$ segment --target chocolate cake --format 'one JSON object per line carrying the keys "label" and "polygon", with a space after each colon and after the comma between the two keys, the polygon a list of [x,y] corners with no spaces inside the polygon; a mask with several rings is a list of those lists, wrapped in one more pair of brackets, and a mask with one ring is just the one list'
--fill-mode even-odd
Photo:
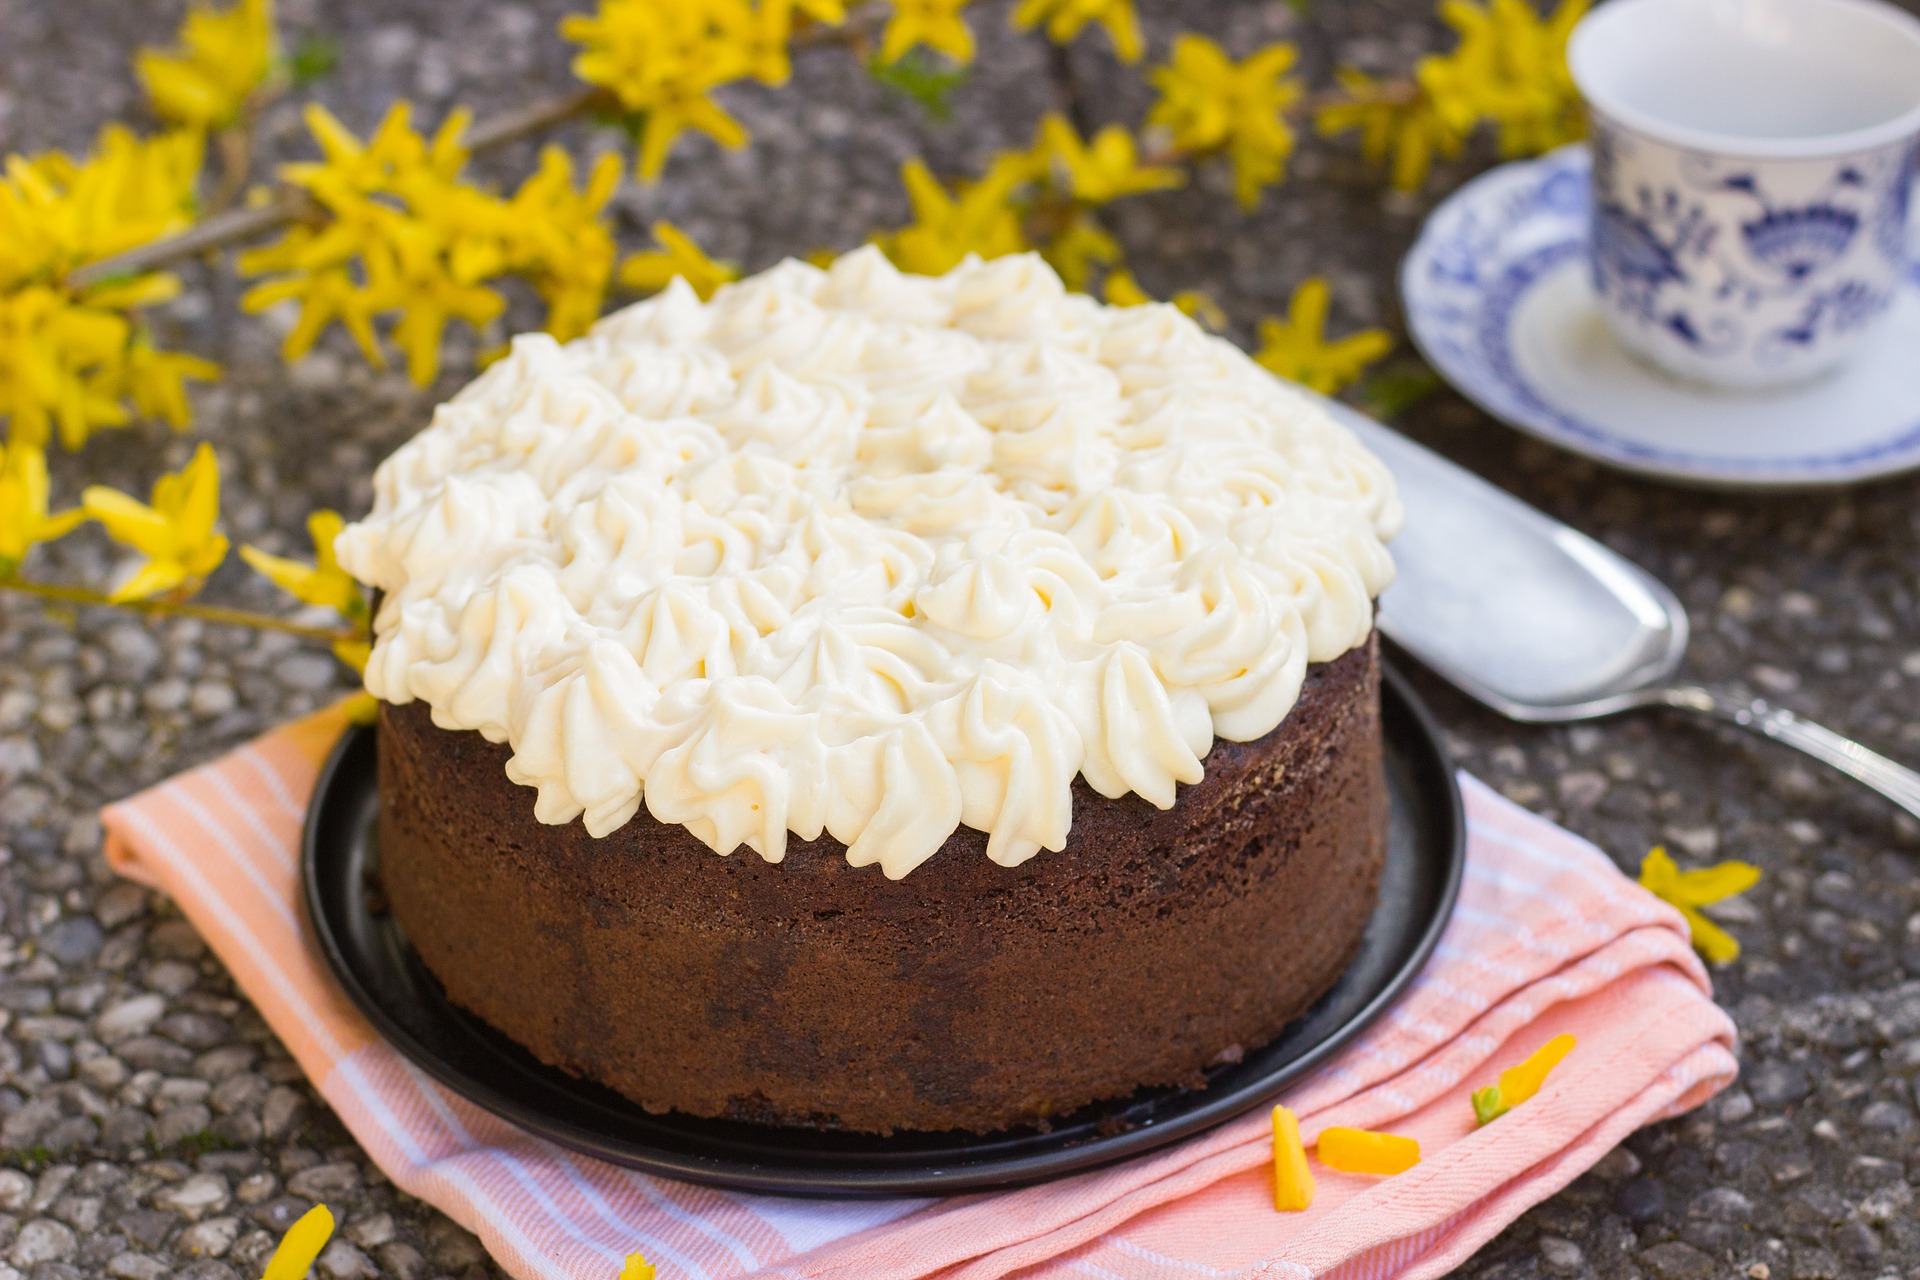
{"label": "chocolate cake", "polygon": [[1216,743],[1203,778],[1165,812],[1134,796],[1108,800],[1078,781],[1067,848],[1007,869],[983,857],[985,834],[961,827],[925,865],[899,883],[850,866],[834,839],[792,844],[780,865],[747,856],[719,858],[684,830],[641,816],[603,840],[534,822],[524,790],[505,780],[505,748],[433,726],[421,704],[383,708],[379,729],[380,852],[384,887],[403,931],[453,999],[552,1064],[608,1085],[650,1109],[885,1132],[898,1128],[991,1130],[1055,1115],[1147,1085],[1182,1084],[1270,1039],[1331,986],[1357,947],[1374,903],[1386,836],[1375,649],[1370,643],[1310,672],[1294,710],[1278,729],[1251,743]]}
{"label": "chocolate cake", "polygon": [[1006,1129],[1150,1086],[1182,1084],[1268,1040],[1326,991],[1357,949],[1376,897],[1387,832],[1371,600],[1392,576],[1383,545],[1400,520],[1390,477],[1342,426],[1171,307],[1112,308],[1069,293],[1037,257],[966,262],[944,277],[903,277],[869,248],[822,269],[790,262],[699,300],[680,282],[567,346],[528,336],[378,470],[375,511],[336,542],[342,564],[381,592],[366,686],[379,698],[380,846],[386,894],[403,931],[451,997],[549,1063],[609,1086],[651,1110],[860,1131]]}

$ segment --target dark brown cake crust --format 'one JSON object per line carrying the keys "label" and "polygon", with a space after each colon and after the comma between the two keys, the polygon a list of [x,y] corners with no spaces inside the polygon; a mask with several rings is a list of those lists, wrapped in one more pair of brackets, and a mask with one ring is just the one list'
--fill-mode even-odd
{"label": "dark brown cake crust", "polygon": [[837,841],[791,842],[785,862],[769,865],[748,849],[720,858],[683,829],[640,815],[605,839],[535,821],[531,793],[505,778],[506,747],[433,726],[424,705],[382,706],[379,730],[380,845],[386,891],[403,930],[453,999],[552,1064],[610,1086],[649,1109],[871,1131],[1007,1128],[1150,1085],[1194,1082],[1202,1067],[1267,1041],[1327,990],[1355,952],[1375,902],[1387,831],[1373,641],[1310,672],[1298,704],[1274,734],[1250,743],[1216,742],[1197,782],[1164,813],[1134,795],[1110,801],[1076,780],[1069,845],[1009,870],[986,859],[984,834],[965,828],[901,882],[846,863]]}

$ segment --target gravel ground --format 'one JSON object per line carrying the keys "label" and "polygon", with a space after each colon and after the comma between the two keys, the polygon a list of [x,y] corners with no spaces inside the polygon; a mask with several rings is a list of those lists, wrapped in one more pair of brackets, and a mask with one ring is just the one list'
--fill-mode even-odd
{"label": "gravel ground", "polygon": [[[326,657],[281,637],[180,620],[152,626],[97,610],[63,617],[0,595],[0,1256],[0,1280],[254,1276],[280,1230],[318,1199],[335,1206],[345,1229],[318,1264],[328,1280],[495,1275],[474,1238],[381,1178],[171,905],[112,876],[101,859],[96,808],[339,695],[347,682]],[[1920,1277],[1916,1107],[1920,1068],[1920,827],[1849,783],[1759,740],[1652,714],[1564,730],[1510,726],[1423,678],[1462,762],[1515,799],[1556,818],[1632,865],[1656,841],[1694,862],[1738,855],[1766,869],[1760,888],[1717,911],[1746,949],[1716,980],[1742,1031],[1743,1081],[1699,1113],[1643,1131],[1564,1192],[1527,1214],[1462,1270],[1473,1277]],[[1920,480],[1772,498],[1683,492],[1612,474],[1520,438],[1444,392],[1409,413],[1406,430],[1654,569],[1678,590],[1696,620],[1691,675],[1750,688],[1897,756],[1920,759]],[[1067,106],[1089,120],[1136,119],[1146,96],[1135,73],[1115,71],[1097,35],[1062,57],[1003,35],[1005,3],[975,7],[986,58],[945,125],[857,74],[836,50],[804,53],[790,89],[733,96],[757,141],[739,154],[686,145],[660,186],[617,198],[630,242],[653,217],[671,216],[716,251],[757,266],[820,246],[847,247],[906,213],[894,171],[915,152],[957,172],[994,147],[1024,143],[1040,111]],[[158,318],[162,338],[222,359],[228,380],[198,396],[199,425],[223,456],[230,533],[271,548],[302,548],[304,517],[316,504],[363,511],[373,463],[414,430],[460,375],[427,394],[365,369],[336,341],[289,369],[276,361],[277,319],[238,320],[231,277],[193,269],[188,292]],[[1396,198],[1340,149],[1306,144],[1288,184],[1250,218],[1233,211],[1224,174],[1116,209],[1113,223],[1150,290],[1203,286],[1228,306],[1241,339],[1312,270],[1332,277],[1338,327],[1395,321],[1392,269],[1434,197]],[[457,100],[484,112],[568,85],[554,5],[282,0],[284,26],[337,39],[344,57],[315,93],[362,130],[393,95],[412,95],[429,118]],[[180,7],[81,0],[0,0],[0,150],[81,146],[104,119],[140,113],[126,61],[135,44],[164,39]],[[1156,51],[1181,27],[1208,29],[1240,51],[1269,38],[1296,38],[1316,83],[1336,59],[1392,70],[1438,39],[1419,0],[1314,4],[1304,18],[1283,3],[1142,4]],[[140,490],[189,443],[137,428],[55,463],[62,494],[91,479]],[[99,582],[117,553],[88,533],[41,554],[40,576]],[[302,151],[297,112],[282,104],[262,122],[262,162]],[[267,590],[230,566],[210,597],[269,606]],[[1437,196],[1491,161],[1478,153],[1441,175]],[[526,171],[529,147],[487,159],[503,179]],[[564,136],[582,152],[618,144],[583,127]]]}

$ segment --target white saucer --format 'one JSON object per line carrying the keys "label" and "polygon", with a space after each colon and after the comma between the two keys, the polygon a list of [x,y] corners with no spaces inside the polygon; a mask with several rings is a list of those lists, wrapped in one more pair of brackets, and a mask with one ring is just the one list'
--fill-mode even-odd
{"label": "white saucer", "polygon": [[1536,160],[1502,165],[1461,188],[1434,212],[1401,268],[1401,286],[1411,337],[1429,363],[1460,391],[1496,417],[1543,439],[1609,464],[1683,482],[1756,488],[1840,484],[1920,467],[1920,264],[1866,348],[1844,368],[1812,384],[1765,392],[1724,392],[1681,381],[1638,361],[1614,340],[1593,299],[1584,248],[1588,216],[1589,155],[1575,145]]}

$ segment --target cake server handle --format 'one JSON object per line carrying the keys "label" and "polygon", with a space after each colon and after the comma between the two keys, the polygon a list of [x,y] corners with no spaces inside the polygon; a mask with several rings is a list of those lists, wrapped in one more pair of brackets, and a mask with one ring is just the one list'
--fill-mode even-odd
{"label": "cake server handle", "polygon": [[1914,816],[1920,819],[1920,772],[1899,764],[1830,729],[1760,699],[1746,699],[1698,686],[1677,686],[1663,690],[1662,702],[1668,706],[1703,713],[1792,747],[1852,777],[1876,791]]}

